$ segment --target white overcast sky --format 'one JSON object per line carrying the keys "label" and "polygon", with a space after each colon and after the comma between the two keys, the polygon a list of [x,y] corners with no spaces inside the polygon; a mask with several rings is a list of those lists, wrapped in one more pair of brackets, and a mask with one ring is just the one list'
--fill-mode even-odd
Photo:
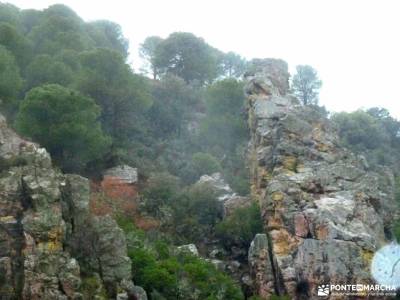
{"label": "white overcast sky", "polygon": [[41,9],[56,3],[62,3],[72,8],[85,20],[109,19],[120,24],[125,35],[130,41],[131,59],[136,70],[140,65],[137,53],[138,46],[147,36],[154,35],[165,37],[176,31],[187,31],[204,38],[211,45],[223,51],[234,51],[248,59],[270,57],[282,58],[288,62],[292,73],[296,64],[309,64],[317,69],[323,83],[319,102],[332,111],[351,111],[361,107],[378,106],[388,108],[395,117],[400,118],[400,79],[398,74],[400,69],[400,1],[396,0],[238,0],[161,0],[124,1],[120,0],[104,1],[64,0],[57,1],[47,0],[4,0],[21,8],[32,8]]}

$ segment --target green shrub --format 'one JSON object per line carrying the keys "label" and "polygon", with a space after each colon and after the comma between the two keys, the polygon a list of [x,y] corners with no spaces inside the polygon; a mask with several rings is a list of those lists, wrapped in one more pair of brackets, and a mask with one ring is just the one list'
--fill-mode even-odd
{"label": "green shrub", "polygon": [[143,195],[144,209],[149,213],[157,217],[160,213],[159,208],[164,205],[171,205],[173,199],[177,196],[180,187],[180,183],[178,178],[167,173],[155,173],[150,176],[148,180],[145,188],[143,191]]}
{"label": "green shrub", "polygon": [[217,199],[217,192],[208,184],[196,184],[183,191],[173,204],[173,223],[174,221],[173,231],[179,242],[194,242],[199,241],[212,233],[216,223],[222,218],[222,208]]}
{"label": "green shrub", "polygon": [[257,203],[254,203],[248,207],[239,208],[233,212],[233,214],[229,216],[222,221],[216,225],[216,232],[217,236],[221,239],[226,249],[229,249],[233,246],[237,246],[247,248],[250,244],[255,235],[255,234],[263,232],[263,224],[259,207]]}
{"label": "green shrub", "polygon": [[[243,295],[239,287],[235,285],[231,278],[225,274],[217,270],[214,265],[200,258],[188,255],[182,255],[180,258],[180,262],[192,288],[191,295],[198,293],[198,299],[239,299],[244,299]],[[191,299],[188,293],[185,299]]]}
{"label": "green shrub", "polygon": [[185,254],[179,254],[179,255],[157,260],[155,255],[148,250],[144,249],[137,249],[129,253],[132,261],[133,273],[133,279],[135,283],[143,287],[147,291],[149,295],[157,295],[159,300],[161,296],[167,299],[224,299],[228,300],[243,299],[242,293],[239,287],[226,275],[219,271],[210,263],[200,258]]}
{"label": "green shrub", "polygon": [[80,290],[84,297],[84,299],[94,299],[96,295],[97,296],[101,296],[103,300],[104,299],[108,299],[107,294],[105,289],[103,285],[102,284],[100,277],[96,276],[88,276],[90,277],[85,277],[83,278],[81,283]]}
{"label": "green shrub", "polygon": [[[132,278],[135,284],[142,286],[150,296],[152,300],[171,299],[183,299],[187,300],[196,299],[225,299],[227,300],[244,299],[241,290],[233,281],[230,277],[216,269],[214,265],[201,258],[194,256],[189,253],[178,252],[167,242],[162,237],[152,241],[144,237],[141,242],[130,244],[128,242],[128,256],[130,257],[132,265]],[[135,227],[131,221],[125,218],[119,217],[118,223],[127,235],[139,232]],[[85,285],[85,290],[91,291],[95,289],[95,284],[89,280]]]}
{"label": "green shrub", "polygon": [[186,159],[188,162],[184,168],[179,172],[183,180],[186,184],[190,184],[196,182],[203,175],[210,175],[216,172],[221,172],[222,168],[218,160],[214,156],[209,153],[198,152],[187,158]]}

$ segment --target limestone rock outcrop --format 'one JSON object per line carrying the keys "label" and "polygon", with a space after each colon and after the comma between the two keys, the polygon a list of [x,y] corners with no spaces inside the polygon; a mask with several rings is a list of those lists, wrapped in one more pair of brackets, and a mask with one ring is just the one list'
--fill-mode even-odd
{"label": "limestone rock outcrop", "polygon": [[[125,289],[127,294],[134,288],[131,278],[131,267],[127,254],[125,238],[122,231],[110,217],[91,217],[89,211],[89,183],[87,179],[76,175],[65,175],[53,168],[50,157],[46,150],[33,143],[23,140],[8,127],[4,118],[0,114],[0,291],[1,299],[52,299],[84,299],[80,290],[82,265],[81,261],[73,252],[84,252],[84,242],[73,245],[78,232],[83,232],[90,222],[95,230],[97,240],[91,240],[92,236],[86,236],[85,241],[96,241],[92,245],[97,250],[86,254],[90,261],[95,260],[103,284],[115,294]],[[109,293],[110,298],[115,297]]]}
{"label": "limestone rock outcrop", "polygon": [[125,184],[133,184],[137,183],[138,179],[138,173],[137,168],[134,168],[127,165],[120,165],[109,169],[105,171],[103,175],[105,179],[109,178],[117,180]]}
{"label": "limestone rock outcrop", "polygon": [[255,60],[253,66],[247,74],[245,91],[247,99],[249,126],[251,132],[250,157],[252,184],[252,195],[259,201],[265,225],[266,236],[258,235],[253,242],[249,255],[249,263],[252,269],[255,289],[260,296],[267,299],[273,294],[287,294],[294,299],[316,299],[317,286],[321,284],[334,284],[367,283],[372,282],[369,267],[374,252],[390,240],[389,229],[395,210],[393,194],[393,175],[383,167],[379,173],[370,171],[364,159],[355,155],[339,145],[337,136],[323,112],[318,107],[302,106],[289,92],[289,74],[285,61],[275,59]]}

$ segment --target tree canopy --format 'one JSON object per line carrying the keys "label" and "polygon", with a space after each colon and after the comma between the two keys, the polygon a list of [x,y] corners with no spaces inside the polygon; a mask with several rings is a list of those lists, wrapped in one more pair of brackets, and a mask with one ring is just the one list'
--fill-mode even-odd
{"label": "tree canopy", "polygon": [[295,95],[299,98],[303,105],[318,105],[319,97],[319,90],[322,85],[322,81],[318,77],[317,71],[312,67],[308,65],[298,65],[296,68],[296,73],[293,77],[292,84],[292,89]]}
{"label": "tree canopy", "polygon": [[91,51],[83,52],[80,57],[82,69],[76,84],[77,88],[82,92],[92,97],[102,109],[102,114],[100,118],[104,130],[118,143],[134,134],[137,119],[144,111],[150,107],[152,102],[147,90],[145,80],[134,74],[130,68],[125,62],[123,56],[116,51],[103,48],[99,48]]}
{"label": "tree canopy", "polygon": [[145,68],[145,72],[151,72],[153,79],[157,79],[158,73],[159,73],[156,65],[155,64],[156,50],[163,40],[163,39],[157,36],[151,36],[146,38],[144,42],[141,45],[139,51],[140,56],[145,60],[146,64],[144,67]]}
{"label": "tree canopy", "polygon": [[206,144],[214,148],[216,155],[222,157],[227,152],[235,152],[237,146],[247,139],[247,132],[246,123],[243,115],[245,102],[243,92],[243,83],[235,79],[230,78],[219,81],[208,87],[206,93],[206,103],[207,115],[201,125],[201,134]]}
{"label": "tree canopy", "polygon": [[93,42],[92,42],[96,47],[105,48],[111,49],[116,51],[122,55],[126,59],[128,56],[129,41],[124,37],[120,25],[110,21],[104,20],[100,20],[88,23],[87,23],[85,27],[89,37]]}
{"label": "tree canopy", "polygon": [[73,80],[73,72],[71,68],[67,65],[62,62],[55,59],[49,55],[45,54],[36,56],[33,60],[27,67],[25,71],[25,77],[26,81],[25,86],[25,90],[28,90],[32,88],[43,84],[56,83],[64,86],[68,86]]}
{"label": "tree canopy", "polygon": [[171,34],[168,38],[160,42],[155,51],[154,66],[162,73],[170,73],[182,78],[188,83],[196,80],[201,83],[208,82],[212,82],[218,75],[218,68],[217,61],[219,51],[209,45],[202,39],[190,33],[184,32],[177,32]]}
{"label": "tree canopy", "polygon": [[239,55],[231,51],[227,53],[222,55],[222,69],[225,76],[230,77],[239,78],[245,72],[246,66],[246,60]]}
{"label": "tree canopy", "polygon": [[4,47],[0,45],[0,105],[7,110],[11,109],[22,86],[23,82],[19,72],[19,69],[11,52]]}
{"label": "tree canopy", "polygon": [[109,138],[102,133],[100,125],[97,119],[100,114],[100,109],[91,98],[85,97],[76,91],[68,89],[56,84],[52,84],[34,88],[27,93],[26,97],[22,103],[17,118],[16,125],[21,132],[31,137],[45,147],[66,171],[83,168],[87,162],[100,157],[106,152],[110,142]]}

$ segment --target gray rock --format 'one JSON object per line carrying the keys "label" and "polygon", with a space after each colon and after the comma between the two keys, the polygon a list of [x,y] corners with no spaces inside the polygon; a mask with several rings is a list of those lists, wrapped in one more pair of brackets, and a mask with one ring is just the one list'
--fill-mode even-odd
{"label": "gray rock", "polygon": [[125,293],[121,293],[117,294],[117,295],[116,299],[119,300],[128,300],[129,298],[128,293],[124,292]]}
{"label": "gray rock", "polygon": [[225,201],[230,198],[236,196],[236,193],[234,193],[230,186],[227,184],[223,178],[221,173],[215,173],[211,175],[204,175],[200,177],[196,184],[207,184],[211,186],[217,191],[219,195],[218,199],[221,201]]}
{"label": "gray rock", "polygon": [[225,265],[224,261],[217,259],[206,259],[206,261],[214,265],[216,269],[222,272],[226,271],[225,270],[226,264]]}
{"label": "gray rock", "polygon": [[285,106],[281,106],[269,100],[261,99],[260,100],[256,100],[254,103],[254,110],[257,117],[261,119],[264,118],[271,119],[276,118],[280,118],[285,116],[287,111]]}
{"label": "gray rock", "polygon": [[232,214],[236,209],[250,206],[252,202],[250,198],[248,197],[238,196],[234,196],[229,198],[224,202],[223,206],[224,210],[224,217],[226,217]]}
{"label": "gray rock", "polygon": [[147,295],[145,291],[142,287],[138,286],[134,286],[130,294],[134,295],[136,298],[134,299],[141,300],[146,300],[148,299]]}
{"label": "gray rock", "polygon": [[188,244],[186,245],[178,246],[177,248],[178,252],[186,252],[191,254],[195,256],[199,256],[199,253],[197,248],[195,244]]}
{"label": "gray rock", "polygon": [[127,248],[124,232],[119,228],[114,219],[107,215],[108,216],[97,216],[93,218],[93,228],[95,229],[98,239],[98,243],[97,247],[102,251],[97,251],[97,255],[96,259],[98,263],[97,268],[101,269],[102,274],[102,278],[105,282],[118,283],[123,280],[129,280],[131,277],[131,263],[129,257],[127,257]]}
{"label": "gray rock", "polygon": [[[368,163],[364,158],[355,155],[339,145],[337,134],[331,127],[326,117],[317,107],[301,106],[288,94],[287,83],[288,78],[287,65],[279,60],[267,59],[254,61],[252,69],[246,77],[247,83],[245,89],[251,137],[249,153],[252,178],[252,197],[260,203],[262,214],[270,240],[269,244],[266,236],[256,236],[249,250],[249,260],[254,288],[261,297],[268,297],[277,290],[288,292],[290,298],[318,299],[315,294],[316,286],[328,282],[373,282],[368,270],[373,253],[387,242],[385,232],[393,221],[396,210],[393,194],[393,174],[385,169],[378,173],[368,171]],[[298,294],[298,283],[304,284],[308,289],[303,296]]]}
{"label": "gray rock", "polygon": [[104,172],[103,175],[105,178],[109,177],[118,179],[122,182],[128,184],[135,184],[138,180],[138,175],[137,168],[133,168],[127,165],[120,165],[109,169]]}
{"label": "gray rock", "polygon": [[248,260],[250,268],[251,276],[254,280],[254,289],[257,294],[261,297],[266,299],[270,297],[274,292],[274,281],[275,281],[273,269],[273,264],[270,259],[268,239],[266,234],[257,234],[251,243],[248,254]]}

